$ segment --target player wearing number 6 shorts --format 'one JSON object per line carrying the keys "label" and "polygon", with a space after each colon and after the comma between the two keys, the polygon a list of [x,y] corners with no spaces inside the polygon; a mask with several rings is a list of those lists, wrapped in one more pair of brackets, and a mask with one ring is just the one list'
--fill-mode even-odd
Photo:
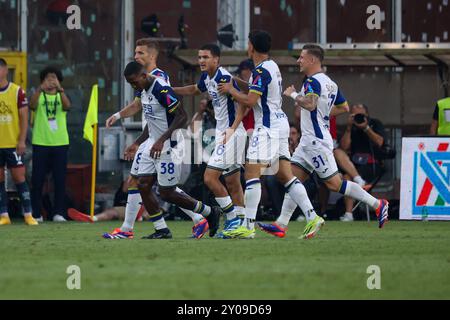
{"label": "player wearing number 6 shorts", "polygon": [[[329,118],[331,109],[334,105],[339,108],[349,106],[339,90],[337,84],[330,79],[322,70],[322,63],[324,56],[324,51],[319,45],[305,45],[298,60],[300,71],[307,74],[301,90],[298,94],[293,86],[286,89],[283,93],[295,100],[297,104],[301,106],[301,128],[302,136],[299,144],[291,159],[293,172],[301,181],[305,181],[311,173],[316,172],[319,177],[329,189],[367,204],[375,210],[378,219],[380,229],[388,219],[388,202],[384,200],[378,200],[363,190],[361,186],[351,181],[341,180],[333,154],[333,142],[329,130]],[[260,228],[267,232],[280,237],[284,237],[289,220],[297,205],[290,197],[286,195],[281,214],[275,223],[270,225],[264,224],[259,224]]]}
{"label": "player wearing number 6 shorts", "polygon": [[[246,133],[242,123],[245,109],[234,101],[231,95],[218,93],[218,85],[222,83],[231,83],[238,91],[239,89],[231,74],[225,69],[219,65],[220,57],[220,48],[215,44],[206,44],[199,50],[198,60],[202,74],[197,84],[174,88],[175,93],[182,95],[196,95],[206,92],[211,96],[216,121],[215,148],[209,160],[204,176],[204,182],[213,193],[217,202],[226,216],[224,231],[235,230],[240,224],[244,214],[244,197],[240,177],[240,172],[244,159],[246,139]],[[220,181],[221,174],[224,178],[226,187]],[[223,233],[219,233],[218,237],[222,237]]]}

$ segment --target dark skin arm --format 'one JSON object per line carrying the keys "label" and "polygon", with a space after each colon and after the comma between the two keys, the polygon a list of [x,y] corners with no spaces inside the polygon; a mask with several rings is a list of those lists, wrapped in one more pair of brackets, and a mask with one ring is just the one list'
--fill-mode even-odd
{"label": "dark skin arm", "polygon": [[178,106],[174,113],[175,116],[170,126],[166,132],[154,143],[150,151],[150,156],[153,158],[159,158],[161,154],[164,144],[166,140],[170,139],[174,131],[184,126],[187,120],[187,115],[180,102]]}

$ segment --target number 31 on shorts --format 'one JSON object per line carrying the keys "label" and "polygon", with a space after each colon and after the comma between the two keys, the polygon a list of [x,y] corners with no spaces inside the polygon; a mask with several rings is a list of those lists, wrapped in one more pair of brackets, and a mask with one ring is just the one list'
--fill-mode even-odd
{"label": "number 31 on shorts", "polygon": [[[314,157],[312,158],[315,168],[318,169],[322,163],[323,166],[324,164],[325,166],[325,163],[322,157],[321,156],[321,155],[316,156],[318,157]],[[320,163],[319,161],[320,159]]]}
{"label": "number 31 on shorts", "polygon": [[166,173],[170,174],[174,174],[175,172],[175,168],[174,163],[168,163],[162,162],[161,165],[161,174],[166,174]]}

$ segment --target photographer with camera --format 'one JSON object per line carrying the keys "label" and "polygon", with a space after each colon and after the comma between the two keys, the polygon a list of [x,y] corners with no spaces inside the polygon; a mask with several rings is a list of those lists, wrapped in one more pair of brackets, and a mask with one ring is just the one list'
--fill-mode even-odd
{"label": "photographer with camera", "polygon": [[[385,140],[384,126],[379,120],[369,117],[368,107],[363,104],[355,104],[351,108],[345,132],[340,141],[340,148],[347,152],[356,169],[365,181],[372,182],[381,172],[381,161],[384,157],[382,148],[383,148]],[[346,211],[344,215],[341,219],[343,221],[353,221],[352,209],[353,207],[353,199],[346,197],[345,204]],[[346,174],[344,178],[350,180],[352,179]]]}

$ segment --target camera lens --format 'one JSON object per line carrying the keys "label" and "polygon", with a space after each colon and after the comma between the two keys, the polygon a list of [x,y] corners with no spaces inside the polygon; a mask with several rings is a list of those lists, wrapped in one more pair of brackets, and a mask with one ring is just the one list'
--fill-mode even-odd
{"label": "camera lens", "polygon": [[359,124],[364,123],[365,121],[365,115],[361,114],[356,114],[354,117],[354,121]]}

